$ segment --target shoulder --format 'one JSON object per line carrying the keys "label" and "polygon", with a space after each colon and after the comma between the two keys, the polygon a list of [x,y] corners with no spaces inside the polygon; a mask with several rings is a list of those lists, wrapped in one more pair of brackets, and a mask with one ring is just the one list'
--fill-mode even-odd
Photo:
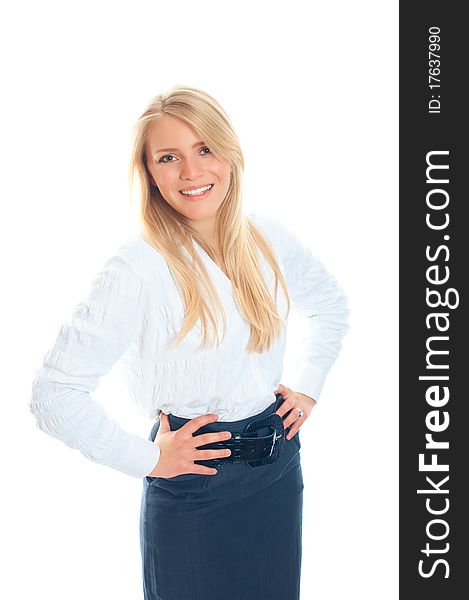
{"label": "shoulder", "polygon": [[286,225],[279,219],[265,213],[254,210],[247,214],[248,219],[263,233],[274,248],[282,253],[282,254],[302,244],[300,238],[291,228]]}
{"label": "shoulder", "polygon": [[249,221],[251,221],[257,226],[268,233],[277,229],[282,228],[282,224],[280,220],[265,213],[258,210],[253,210],[246,214]]}
{"label": "shoulder", "polygon": [[258,228],[260,232],[267,236],[271,242],[279,239],[279,237],[284,235],[284,226],[281,221],[271,216],[257,210],[254,210],[246,215],[249,221],[253,223]]}
{"label": "shoulder", "polygon": [[166,266],[166,262],[162,254],[144,239],[142,232],[135,232],[117,244],[113,252],[109,257],[105,264],[105,268],[113,269],[130,273],[142,279],[146,279],[149,274],[154,275],[155,270],[163,270]]}

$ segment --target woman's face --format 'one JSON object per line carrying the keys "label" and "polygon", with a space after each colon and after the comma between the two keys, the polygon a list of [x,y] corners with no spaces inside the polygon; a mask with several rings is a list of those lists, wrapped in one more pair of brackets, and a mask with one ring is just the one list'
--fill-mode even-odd
{"label": "woman's face", "polygon": [[[195,228],[208,235],[212,235],[216,212],[226,197],[230,181],[230,166],[214,156],[194,129],[181,120],[171,116],[166,116],[151,124],[146,148],[147,164],[151,177],[168,204],[192,221]],[[183,193],[192,191],[189,195]]]}

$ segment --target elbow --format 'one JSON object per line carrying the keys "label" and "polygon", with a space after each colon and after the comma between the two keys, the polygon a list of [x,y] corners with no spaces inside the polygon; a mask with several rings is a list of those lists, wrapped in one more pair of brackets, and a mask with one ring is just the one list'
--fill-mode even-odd
{"label": "elbow", "polygon": [[51,436],[60,439],[66,443],[71,443],[70,436],[70,413],[72,405],[70,395],[73,390],[41,376],[36,376],[32,384],[31,394],[29,402],[29,410],[35,419],[37,427],[42,431]]}
{"label": "elbow", "polygon": [[330,313],[333,313],[335,316],[335,320],[337,324],[342,329],[344,334],[349,330],[350,326],[350,315],[351,313],[349,303],[349,299],[347,295],[341,287],[339,287],[339,294],[335,298],[333,303],[331,303],[331,308]]}

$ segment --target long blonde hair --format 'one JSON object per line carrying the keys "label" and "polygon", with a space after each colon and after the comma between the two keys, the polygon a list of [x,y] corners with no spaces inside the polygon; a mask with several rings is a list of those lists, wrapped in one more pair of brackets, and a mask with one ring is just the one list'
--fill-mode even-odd
{"label": "long blonde hair", "polygon": [[[203,337],[202,346],[206,347],[209,338],[208,323],[211,328],[210,344],[220,343],[216,315],[212,307],[216,307],[223,320],[224,328],[223,339],[226,333],[226,314],[212,280],[193,246],[194,239],[212,259],[215,255],[214,248],[191,226],[190,221],[166,202],[151,178],[147,167],[146,146],[150,124],[167,115],[179,118],[194,129],[215,156],[231,165],[231,178],[227,194],[216,215],[216,226],[224,271],[231,281],[235,297],[243,316],[250,324],[250,338],[246,350],[249,354],[265,352],[282,333],[283,323],[277,311],[277,290],[279,281],[287,299],[287,317],[290,310],[290,301],[286,283],[269,243],[253,223],[242,211],[242,179],[244,160],[237,135],[226,113],[214,98],[198,88],[177,85],[153,98],[134,126],[129,175],[129,183],[131,195],[136,181],[139,187],[139,219],[146,240],[163,255],[180,290],[185,308],[185,317],[181,329],[170,344],[177,345],[199,320]],[[264,279],[259,259],[259,250],[265,256],[275,275],[275,300],[271,295]],[[192,265],[182,251],[185,247],[193,261]]]}

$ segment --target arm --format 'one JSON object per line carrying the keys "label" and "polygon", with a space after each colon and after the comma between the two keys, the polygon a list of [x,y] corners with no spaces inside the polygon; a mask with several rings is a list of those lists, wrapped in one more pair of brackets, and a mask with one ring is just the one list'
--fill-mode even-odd
{"label": "arm", "polygon": [[143,282],[131,269],[122,257],[116,255],[109,259],[93,281],[87,298],[76,306],[71,317],[62,324],[54,344],[45,355],[42,366],[35,372],[29,409],[35,417],[39,428],[72,448],[80,450],[84,456],[93,461],[116,469],[131,476],[142,478],[153,469],[159,458],[159,447],[153,442],[122,429],[117,422],[109,418],[101,405],[89,395],[97,388],[100,377],[108,373],[114,364],[129,346],[142,322],[146,298],[146,289]]}
{"label": "arm", "polygon": [[290,384],[292,389],[303,394],[316,401],[319,399],[325,380],[341,349],[341,341],[349,327],[348,322],[349,313],[346,295],[332,275],[325,269],[323,265],[300,240],[296,234],[285,228],[284,258],[285,276],[293,307],[305,320],[305,333],[302,340],[302,357],[298,364],[293,380]]}

